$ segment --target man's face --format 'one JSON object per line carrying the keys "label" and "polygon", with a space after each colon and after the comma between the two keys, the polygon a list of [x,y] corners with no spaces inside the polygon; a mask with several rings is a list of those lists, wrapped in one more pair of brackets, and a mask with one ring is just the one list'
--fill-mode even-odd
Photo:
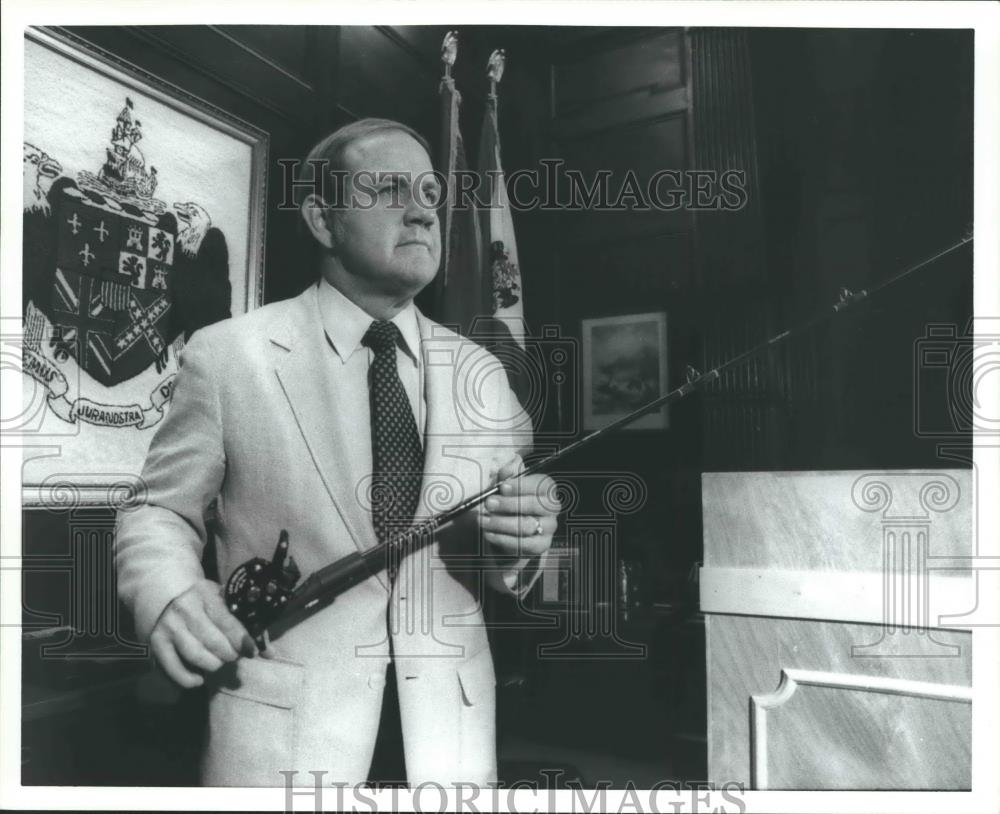
{"label": "man's face", "polygon": [[345,152],[344,159],[350,178],[346,186],[348,208],[331,213],[335,254],[354,284],[371,294],[411,299],[435,277],[440,259],[440,234],[435,206],[439,197],[439,184],[432,174],[431,161],[423,147],[410,136],[400,131],[391,131],[367,137],[351,145]]}

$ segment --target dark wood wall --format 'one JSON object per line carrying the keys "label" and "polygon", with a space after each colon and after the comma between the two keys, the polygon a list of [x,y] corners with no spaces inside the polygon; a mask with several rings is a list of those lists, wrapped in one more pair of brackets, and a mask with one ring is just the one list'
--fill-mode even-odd
{"label": "dark wood wall", "polygon": [[[972,31],[780,30],[759,29],[750,33],[750,62],[764,217],[764,261],[777,312],[785,323],[833,302],[840,287],[861,289],[957,241],[972,225]],[[918,365],[918,346],[931,324],[952,324],[961,334],[972,313],[971,250],[967,248],[919,273],[904,284],[799,344],[793,365],[778,371],[785,417],[771,457],[761,460],[761,468],[942,467],[937,448],[946,435],[917,433],[916,412],[942,408],[948,392],[938,382],[926,389],[935,372]],[[951,439],[968,444],[968,434]]]}
{"label": "dark wood wall", "polygon": [[[564,161],[566,170],[579,170],[589,180],[600,170],[611,170],[611,200],[630,172],[645,190],[653,174],[662,169],[686,170],[693,166],[691,136],[693,115],[688,36],[680,29],[599,31],[580,30],[553,52],[552,86],[551,155]],[[626,207],[621,211],[561,211],[551,215],[554,236],[549,281],[550,298],[544,301],[544,319],[557,325],[562,334],[580,342],[582,319],[650,312],[666,312],[668,323],[668,377],[675,378],[691,360],[698,327],[688,306],[697,291],[694,218],[688,210],[662,211]],[[696,537],[697,529],[678,521],[678,503],[697,500],[692,479],[699,458],[700,418],[690,402],[672,407],[669,430],[630,430],[572,460],[571,471],[613,473],[627,470],[644,480],[649,497],[639,511],[623,518],[620,539],[625,555],[646,559],[650,573],[665,574],[663,563],[673,561],[683,573],[682,561],[692,557],[675,544],[679,536]],[[563,400],[562,426],[580,429],[582,406],[575,393]],[[568,201],[569,192],[563,183],[559,193]],[[596,513],[584,504],[580,514]]]}
{"label": "dark wood wall", "polygon": [[[688,574],[700,551],[700,500],[698,490],[701,416],[695,400],[671,408],[668,430],[628,430],[567,460],[558,473],[573,498],[561,524],[566,545],[578,547],[587,576],[558,630],[533,634],[544,656],[527,655],[529,683],[525,698],[513,701],[511,717],[525,722],[534,738],[552,744],[553,759],[570,748],[617,754],[638,778],[703,775],[703,653],[699,623],[689,614],[694,602]],[[675,377],[692,359],[699,327],[689,306],[697,291],[694,216],[684,208],[666,212],[617,198],[629,177],[644,191],[659,170],[685,171],[693,166],[693,108],[689,36],[681,29],[580,29],[563,29],[550,50],[549,157],[562,162],[561,173],[578,171],[589,185],[600,171],[611,171],[604,206],[621,203],[620,212],[571,207],[533,214],[550,236],[544,280],[525,298],[536,332],[547,324],[573,345],[582,364],[582,319],[665,311],[668,323],[668,376]],[[583,434],[580,380],[551,385],[544,431],[576,438]],[[616,568],[623,559],[633,564],[632,589],[644,608],[625,619],[612,610],[618,603]],[[572,189],[563,173],[553,193],[561,203],[571,202]],[[575,640],[570,634],[573,627],[591,631]],[[616,487],[627,497],[618,504],[611,496]],[[583,587],[592,580],[604,584],[589,592]],[[664,198],[672,184],[661,185]]]}

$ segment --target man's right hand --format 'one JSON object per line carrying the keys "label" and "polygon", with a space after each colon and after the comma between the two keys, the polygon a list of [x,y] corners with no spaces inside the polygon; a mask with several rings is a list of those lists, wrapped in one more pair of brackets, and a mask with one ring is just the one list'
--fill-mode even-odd
{"label": "man's right hand", "polygon": [[253,640],[243,625],[227,608],[222,598],[220,585],[204,578],[182,594],[173,599],[157,620],[150,637],[150,645],[158,664],[171,679],[184,688],[192,688],[204,684],[204,674],[216,671],[226,663],[233,662],[242,655],[252,657],[257,652]]}

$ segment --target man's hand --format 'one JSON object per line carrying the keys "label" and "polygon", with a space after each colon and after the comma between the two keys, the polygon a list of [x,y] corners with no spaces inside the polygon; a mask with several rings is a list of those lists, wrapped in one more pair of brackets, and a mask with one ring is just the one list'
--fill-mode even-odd
{"label": "man's hand", "polygon": [[555,482],[546,475],[517,476],[524,468],[522,459],[517,455],[499,468],[495,479],[501,483],[499,495],[490,496],[482,505],[478,514],[480,527],[486,540],[497,550],[503,564],[520,569],[532,558],[545,552],[551,545],[558,523],[557,517],[560,507],[555,496]]}
{"label": "man's hand", "polygon": [[171,679],[184,688],[192,688],[204,684],[204,674],[216,671],[226,663],[235,661],[240,655],[252,656],[257,652],[253,640],[242,624],[226,607],[221,595],[221,586],[205,578],[171,601],[159,618],[151,633],[150,644],[158,664]]}

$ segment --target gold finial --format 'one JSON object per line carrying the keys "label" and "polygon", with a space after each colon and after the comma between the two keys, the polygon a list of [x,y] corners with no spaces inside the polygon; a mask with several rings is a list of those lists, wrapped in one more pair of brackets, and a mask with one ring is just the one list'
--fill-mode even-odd
{"label": "gold finial", "polygon": [[448,31],[443,39],[441,49],[441,60],[447,69],[454,65],[457,56],[458,40],[458,36],[457,31]]}
{"label": "gold finial", "polygon": [[506,58],[504,49],[496,49],[491,54],[488,61],[487,72],[488,77],[491,83],[491,88],[495,89],[495,84],[500,82],[505,68],[505,60]]}

